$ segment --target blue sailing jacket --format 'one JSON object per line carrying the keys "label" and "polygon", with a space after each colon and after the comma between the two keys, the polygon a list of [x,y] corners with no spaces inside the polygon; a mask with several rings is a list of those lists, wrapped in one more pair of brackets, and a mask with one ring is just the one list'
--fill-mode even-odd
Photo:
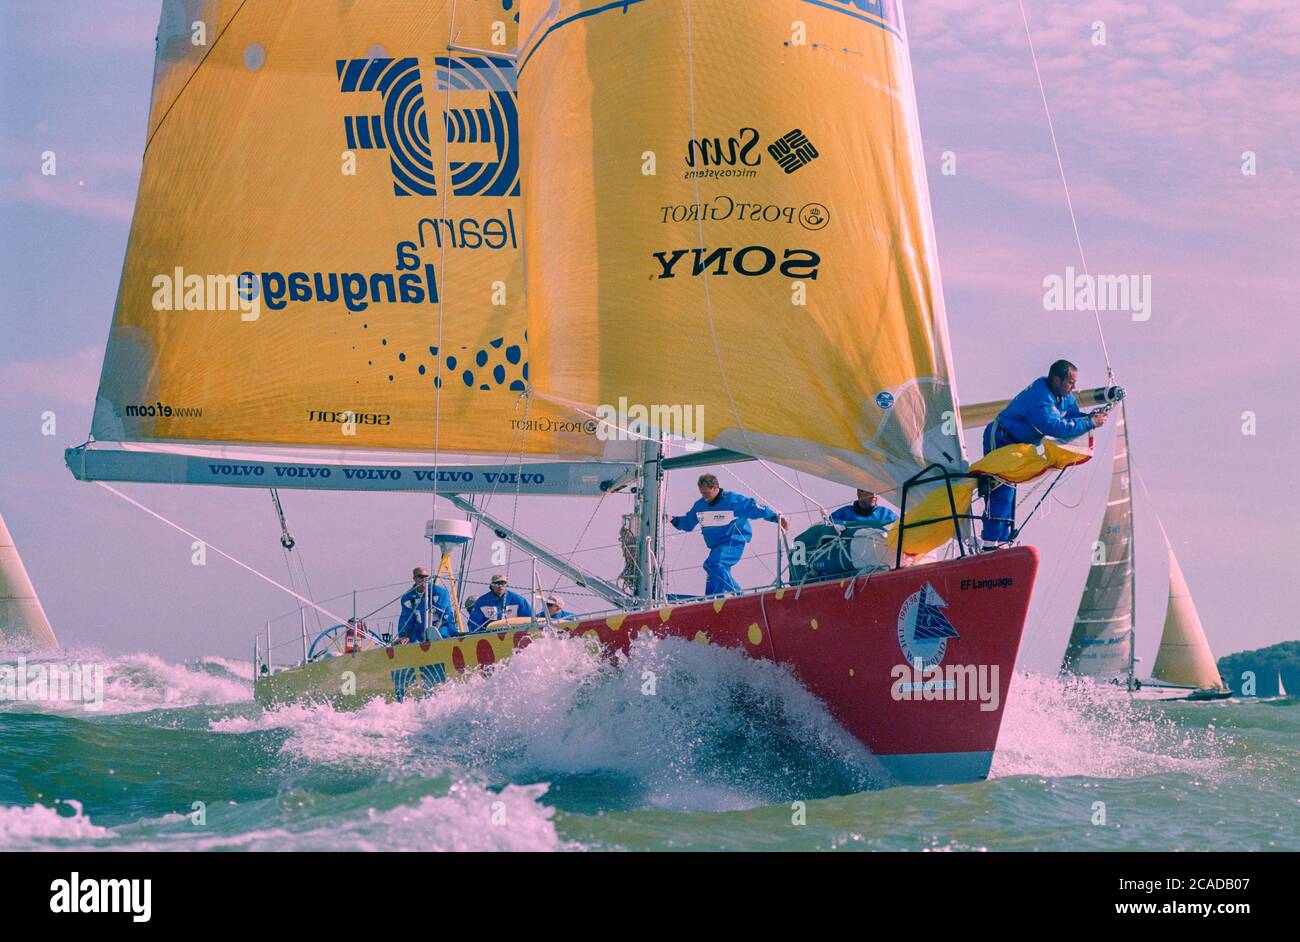
{"label": "blue sailing jacket", "polygon": [[701,496],[685,515],[670,518],[670,522],[676,529],[689,532],[698,525],[702,525],[702,534],[707,547],[712,548],[726,544],[744,545],[752,539],[751,519],[761,519],[776,523],[780,518],[778,513],[749,497],[723,490],[712,504]]}
{"label": "blue sailing jacket", "polygon": [[533,613],[530,603],[520,594],[507,589],[500,598],[489,590],[476,599],[471,611],[468,626],[471,631],[479,630],[488,623],[502,618],[517,617],[531,617]]}
{"label": "blue sailing jacket", "polygon": [[1016,442],[1037,446],[1045,436],[1064,439],[1076,438],[1094,428],[1091,419],[1079,409],[1073,394],[1057,397],[1051,391],[1046,377],[1040,377],[1018,394],[996,418],[999,433],[994,443],[996,447]]}
{"label": "blue sailing jacket", "polygon": [[[448,589],[437,583],[430,583],[429,596],[433,611],[432,624],[426,617],[424,592],[412,586],[401,598],[401,614],[398,631],[398,636],[416,642],[432,640],[436,637],[449,637],[455,630],[455,623]],[[433,632],[426,632],[426,627],[431,628]]]}
{"label": "blue sailing jacket", "polygon": [[859,512],[856,501],[835,511],[830,515],[831,521],[840,525],[868,525],[883,529],[898,519],[898,514],[891,509],[882,505],[878,505],[865,515]]}

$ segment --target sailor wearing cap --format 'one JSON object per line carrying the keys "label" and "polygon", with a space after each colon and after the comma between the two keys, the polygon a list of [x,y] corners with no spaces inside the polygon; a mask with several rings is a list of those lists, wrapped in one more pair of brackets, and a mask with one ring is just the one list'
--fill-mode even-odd
{"label": "sailor wearing cap", "polygon": [[577,620],[577,615],[564,609],[562,596],[552,595],[545,599],[546,608],[551,619],[556,620]]}
{"label": "sailor wearing cap", "polygon": [[505,574],[496,574],[491,577],[490,591],[479,597],[471,610],[469,621],[469,630],[476,631],[481,629],[488,623],[499,619],[515,617],[531,617],[533,614],[530,603],[521,595],[507,588],[507,580]]}
{"label": "sailor wearing cap", "polygon": [[401,610],[398,632],[399,637],[411,643],[419,643],[441,637],[449,637],[456,630],[449,592],[446,588],[430,580],[429,570],[422,565],[412,570],[413,586],[400,598]]}

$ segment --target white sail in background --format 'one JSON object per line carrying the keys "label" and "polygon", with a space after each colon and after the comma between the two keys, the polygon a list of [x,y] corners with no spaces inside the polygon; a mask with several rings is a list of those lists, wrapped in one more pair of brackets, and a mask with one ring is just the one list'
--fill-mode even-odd
{"label": "white sail in background", "polygon": [[1079,675],[1107,679],[1126,677],[1130,671],[1133,637],[1133,581],[1131,477],[1123,407],[1116,415],[1116,436],[1112,475],[1106,508],[1084,591],[1076,614],[1074,627],[1066,650],[1062,671]]}
{"label": "white sail in background", "polygon": [[0,515],[0,645],[15,642],[51,647],[56,646],[57,641],[10,533]]}
{"label": "white sail in background", "polygon": [[1157,680],[1203,688],[1223,689],[1224,685],[1186,582],[1173,550],[1166,541],[1169,553],[1170,575],[1169,600],[1160,645],[1152,673]]}

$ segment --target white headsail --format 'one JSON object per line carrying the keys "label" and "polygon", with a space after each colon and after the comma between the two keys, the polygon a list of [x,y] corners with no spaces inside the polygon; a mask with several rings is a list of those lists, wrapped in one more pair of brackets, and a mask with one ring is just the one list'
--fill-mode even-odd
{"label": "white headsail", "polygon": [[56,638],[2,515],[0,517],[0,644],[11,642],[27,643],[50,647],[58,645]]}

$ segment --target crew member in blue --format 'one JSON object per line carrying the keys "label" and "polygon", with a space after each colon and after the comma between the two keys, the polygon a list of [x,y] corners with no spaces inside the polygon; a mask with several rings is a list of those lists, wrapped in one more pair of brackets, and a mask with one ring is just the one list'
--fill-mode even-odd
{"label": "crew member in blue", "polygon": [[877,495],[873,492],[857,488],[857,499],[852,503],[836,510],[829,516],[832,522],[842,526],[849,525],[859,526],[864,525],[883,529],[898,519],[898,514],[888,507],[879,505]]}
{"label": "crew member in blue", "polygon": [[559,595],[548,596],[545,601],[547,612],[552,620],[578,620],[577,615],[564,609],[563,604],[563,600]]}
{"label": "crew member in blue", "polygon": [[[430,584],[429,570],[422,566],[413,570],[413,586],[400,598],[401,610],[398,632],[399,638],[411,643],[419,643],[441,637],[448,637],[456,631],[449,591],[437,582]],[[432,618],[426,618],[426,603],[432,608]]]}
{"label": "crew member in blue", "polygon": [[505,574],[494,574],[490,583],[490,591],[477,598],[471,611],[468,628],[472,631],[480,630],[490,622],[504,618],[519,617],[532,617],[533,613],[530,603],[521,595],[507,588],[508,583]]}
{"label": "crew member in blue", "polygon": [[[1058,360],[1051,365],[1047,376],[1038,378],[1012,400],[984,430],[983,451],[985,455],[998,448],[1017,443],[1038,445],[1045,436],[1071,440],[1105,424],[1108,415],[1102,408],[1086,414],[1079,409],[1072,393],[1077,384],[1077,366],[1065,360]],[[1015,514],[1016,487],[1011,484],[998,482],[987,495],[982,526],[982,536],[986,549],[1009,541]]]}
{"label": "crew member in blue", "polygon": [[721,489],[716,476],[710,473],[701,476],[697,483],[701,497],[686,514],[670,518],[670,522],[676,529],[688,532],[700,524],[705,542],[710,551],[704,565],[706,576],[705,595],[711,595],[741,591],[741,586],[732,578],[731,569],[740,560],[745,546],[752,538],[751,519],[762,519],[779,524],[783,530],[788,530],[788,521],[778,513],[748,497]]}

